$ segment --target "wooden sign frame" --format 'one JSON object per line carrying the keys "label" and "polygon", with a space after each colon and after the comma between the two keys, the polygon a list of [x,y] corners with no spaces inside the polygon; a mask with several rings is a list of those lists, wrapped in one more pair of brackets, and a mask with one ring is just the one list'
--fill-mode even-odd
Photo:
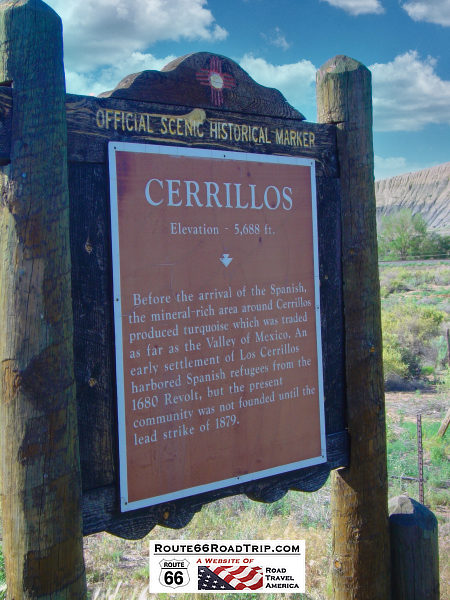
{"label": "wooden sign frame", "polygon": [[[127,77],[115,89],[98,98],[66,94],[70,211],[70,237],[72,260],[72,299],[74,319],[74,352],[82,484],[83,526],[85,535],[103,530],[128,538],[141,538],[157,524],[178,528],[184,526],[204,504],[226,496],[242,493],[258,501],[271,502],[280,498],[290,490],[314,491],[323,485],[331,469],[347,465],[349,453],[345,411],[344,338],[341,250],[341,201],[335,125],[310,123],[286,102],[279,92],[258,85],[235,63],[225,57],[198,52],[174,61],[161,72],[147,71]],[[300,157],[314,161],[316,167],[319,271],[323,361],[326,462],[296,470],[124,513],[120,512],[114,347],[111,240],[108,183],[108,143],[112,141],[210,149],[258,154]],[[10,156],[13,89],[0,86],[0,112],[3,126],[0,131],[0,162],[7,165]],[[218,92],[212,83],[211,74],[217,72],[224,83]]]}

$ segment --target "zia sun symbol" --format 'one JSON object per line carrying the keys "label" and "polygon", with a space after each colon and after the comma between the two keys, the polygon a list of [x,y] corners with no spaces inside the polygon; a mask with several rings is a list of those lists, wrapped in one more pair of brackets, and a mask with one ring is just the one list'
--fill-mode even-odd
{"label": "zia sun symbol", "polygon": [[223,90],[231,88],[236,85],[234,78],[230,75],[222,72],[222,62],[220,58],[214,56],[210,58],[209,64],[209,68],[202,69],[196,73],[196,77],[201,85],[209,86],[211,90],[211,101],[214,106],[222,106],[223,102]]}

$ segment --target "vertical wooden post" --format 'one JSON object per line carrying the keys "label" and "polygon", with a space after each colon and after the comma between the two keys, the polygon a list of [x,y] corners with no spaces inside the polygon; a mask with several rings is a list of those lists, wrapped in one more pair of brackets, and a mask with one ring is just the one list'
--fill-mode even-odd
{"label": "vertical wooden post", "polygon": [[334,471],[332,475],[333,585],[335,599],[385,600],[390,597],[390,564],[387,498],[387,474],[380,304],[377,252],[372,123],[371,78],[369,70],[360,63],[346,56],[337,56],[326,63],[317,73],[318,122],[336,124],[342,200],[342,252],[344,305],[347,414],[351,448],[349,468]]}
{"label": "vertical wooden post", "polygon": [[428,508],[406,496],[399,496],[389,500],[392,567],[392,595],[394,599],[412,600],[416,599],[439,600],[439,564],[438,541],[438,525],[436,517]]}
{"label": "vertical wooden post", "polygon": [[0,169],[0,450],[0,479],[3,516],[3,542],[9,599],[35,598],[86,598],[86,587],[83,557],[80,500],[80,484],[74,378],[69,231],[64,70],[62,56],[62,28],[59,16],[40,0],[1,0],[0,5],[0,82],[12,86],[13,112],[10,163]]}
{"label": "vertical wooden post", "polygon": [[443,437],[445,434],[449,426],[450,422],[450,408],[449,408],[443,421],[441,424],[437,434],[439,438],[440,437]]}

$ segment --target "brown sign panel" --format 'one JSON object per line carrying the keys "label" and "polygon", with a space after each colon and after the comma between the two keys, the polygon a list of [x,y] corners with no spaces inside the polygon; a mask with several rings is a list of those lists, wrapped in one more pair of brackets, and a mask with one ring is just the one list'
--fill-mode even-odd
{"label": "brown sign panel", "polygon": [[321,349],[315,180],[314,161],[304,158],[111,142],[109,146],[119,438],[121,509],[127,511],[326,462]]}

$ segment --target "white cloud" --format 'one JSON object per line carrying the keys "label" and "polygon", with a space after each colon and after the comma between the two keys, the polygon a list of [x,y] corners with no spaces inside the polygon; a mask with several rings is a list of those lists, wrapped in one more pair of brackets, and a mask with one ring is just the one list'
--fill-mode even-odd
{"label": "white cloud", "polygon": [[173,54],[159,60],[151,54],[143,54],[139,52],[135,52],[111,66],[97,69],[96,71],[81,72],[66,69],[66,86],[69,93],[98,96],[101,93],[115,88],[118,83],[127,75],[147,70],[160,70],[167,64],[176,58]]}
{"label": "white cloud", "polygon": [[328,2],[331,5],[335,7],[340,8],[352,15],[357,16],[361,14],[380,14],[384,12],[384,9],[382,5],[379,0],[320,0]]}
{"label": "white cloud", "polygon": [[432,56],[422,60],[416,51],[410,51],[396,57],[393,61],[385,64],[375,64],[370,67],[373,77],[374,128],[379,131],[417,131],[429,124],[450,124],[450,82],[440,78],[435,71],[436,61]]}
{"label": "white cloud", "polygon": [[100,66],[109,65],[116,63],[134,52],[142,52],[156,42],[165,40],[196,39],[208,41],[224,40],[228,33],[216,23],[210,10],[205,7],[207,0],[83,0],[82,4],[65,0],[48,0],[49,4],[57,11],[63,20],[66,63],[68,68],[78,73],[89,72]]}
{"label": "white cloud", "polygon": [[428,161],[421,156],[419,161],[406,159],[405,157],[382,157],[375,154],[375,180],[377,181],[409,173],[413,173],[427,168],[431,168],[441,163],[434,161]]}
{"label": "white cloud", "polygon": [[315,120],[315,84],[316,68],[309,60],[302,60],[296,63],[280,65],[274,65],[261,58],[257,58],[250,54],[246,54],[238,61],[241,67],[248,72],[251,77],[261,85],[278,89],[285,97],[288,102],[303,113],[312,112],[307,116],[309,120]]}
{"label": "white cloud", "polygon": [[437,0],[415,1],[410,0],[404,3],[402,6],[413,20],[418,21],[424,21],[445,26],[450,26],[450,0]]}
{"label": "white cloud", "polygon": [[376,180],[384,179],[405,173],[409,170],[408,168],[406,159],[403,157],[383,157],[376,155],[374,156],[375,164],[375,176]]}
{"label": "white cloud", "polygon": [[291,45],[286,39],[286,38],[279,27],[277,27],[268,35],[263,33],[262,36],[268,43],[276,47],[282,48],[283,50],[287,50]]}

